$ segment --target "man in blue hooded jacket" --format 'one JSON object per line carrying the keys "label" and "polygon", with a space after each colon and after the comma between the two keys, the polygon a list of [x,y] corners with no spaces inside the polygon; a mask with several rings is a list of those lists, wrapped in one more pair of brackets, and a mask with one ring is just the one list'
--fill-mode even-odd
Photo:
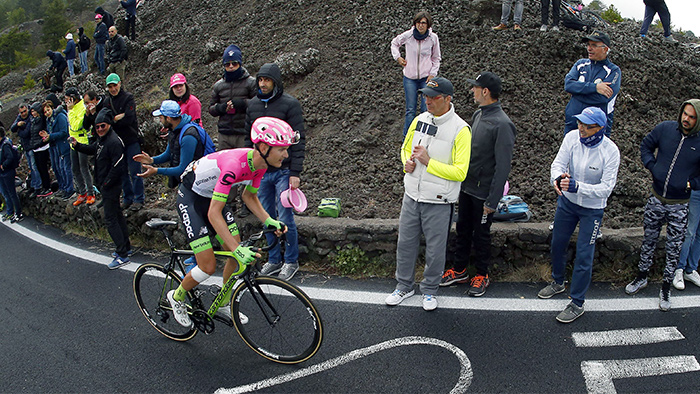
{"label": "man in blue hooded jacket", "polygon": [[574,116],[581,113],[585,108],[593,106],[599,108],[607,114],[607,123],[604,133],[609,137],[613,123],[614,105],[620,89],[621,77],[621,70],[607,58],[610,47],[610,37],[605,33],[597,31],[581,39],[586,45],[589,58],[577,60],[565,78],[565,91],[571,94],[571,98],[565,109],[565,133],[571,130],[577,129],[577,120]]}
{"label": "man in blue hooded jacket", "polygon": [[666,264],[664,271],[659,306],[662,311],[667,311],[671,308],[670,299],[670,289],[684,239],[688,218],[688,203],[692,190],[700,190],[700,137],[698,133],[700,126],[696,119],[700,113],[700,99],[694,99],[683,102],[677,121],[666,121],[659,124],[643,139],[640,149],[642,162],[651,173],[653,179],[652,194],[648,199],[644,212],[644,237],[642,243],[637,277],[625,287],[626,293],[632,295],[648,285],[648,272],[652,264],[661,227],[666,223]]}
{"label": "man in blue hooded jacket", "polygon": [[45,55],[53,62],[49,68],[49,71],[55,70],[56,85],[59,91],[63,90],[63,75],[67,67],[67,63],[66,60],[60,52],[55,52],[48,50]]}

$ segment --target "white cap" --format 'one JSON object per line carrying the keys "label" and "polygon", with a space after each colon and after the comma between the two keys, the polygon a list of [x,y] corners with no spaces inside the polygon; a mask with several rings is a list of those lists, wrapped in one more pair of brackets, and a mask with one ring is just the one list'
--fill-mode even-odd
{"label": "white cap", "polygon": [[72,40],[73,39],[73,35],[70,33],[69,33],[64,37],[68,40]]}

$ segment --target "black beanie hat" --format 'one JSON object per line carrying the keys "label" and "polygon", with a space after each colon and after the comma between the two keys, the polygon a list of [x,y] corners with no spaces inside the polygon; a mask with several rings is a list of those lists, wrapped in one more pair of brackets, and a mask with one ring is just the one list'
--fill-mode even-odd
{"label": "black beanie hat", "polygon": [[42,106],[40,102],[36,102],[31,105],[31,110],[32,110],[40,114],[43,114],[42,110]]}
{"label": "black beanie hat", "polygon": [[95,125],[102,123],[106,123],[112,125],[113,123],[113,118],[111,110],[107,108],[102,108],[95,118]]}

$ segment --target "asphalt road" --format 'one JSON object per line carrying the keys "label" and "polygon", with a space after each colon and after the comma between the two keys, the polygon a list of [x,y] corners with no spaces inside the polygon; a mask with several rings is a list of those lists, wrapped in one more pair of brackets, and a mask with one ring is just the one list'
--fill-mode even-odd
{"label": "asphalt road", "polygon": [[[654,285],[634,297],[625,296],[622,290],[598,283],[592,290],[586,314],[571,325],[558,324],[553,317],[568,302],[563,298],[545,301],[535,299],[540,285],[494,283],[482,299],[466,298],[464,286],[453,286],[440,293],[441,308],[431,313],[421,310],[418,296],[394,308],[381,304],[395,284],[389,280],[356,281],[302,274],[291,280],[311,295],[322,315],[326,335],[320,352],[310,360],[297,366],[277,365],[254,354],[240,339],[235,330],[220,324],[212,335],[200,334],[185,344],[168,340],[150,327],[137,308],[130,285],[136,263],[115,271],[107,270],[109,249],[64,235],[28,219],[20,225],[0,225],[0,264],[3,268],[0,284],[4,294],[0,323],[2,330],[1,392],[152,392],[157,393],[206,392],[359,393],[437,393],[460,392],[514,393],[659,392],[698,392],[700,341],[699,312],[700,288],[673,293],[674,310],[664,313],[655,308],[659,285]],[[138,263],[154,260],[138,252],[133,259]]]}

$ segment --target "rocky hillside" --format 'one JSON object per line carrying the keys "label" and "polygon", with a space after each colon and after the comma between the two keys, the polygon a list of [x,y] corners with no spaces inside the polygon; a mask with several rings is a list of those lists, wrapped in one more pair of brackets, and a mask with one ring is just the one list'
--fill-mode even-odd
{"label": "rocky hillside", "polygon": [[[131,49],[126,88],[135,94],[144,132],[152,135],[158,127],[148,113],[166,97],[168,78],[175,72],[185,72],[195,93],[206,108],[212,84],[221,76],[221,51],[232,42],[242,47],[245,66],[253,75],[264,62],[281,62],[285,75],[285,91],[297,97],[303,105],[307,127],[307,157],[301,184],[313,208],[323,197],[341,197],[344,215],[354,218],[397,218],[403,191],[399,148],[401,144],[404,101],[401,70],[390,56],[389,41],[410,26],[413,12],[424,7],[434,16],[434,31],[440,36],[443,57],[440,75],[453,80],[456,88],[454,100],[458,114],[469,120],[475,109],[466,80],[487,69],[501,75],[504,84],[503,105],[518,129],[510,192],[523,196],[532,207],[535,220],[552,220],[556,196],[548,185],[549,166],[561,141],[567,95],[563,90],[563,78],[573,63],[586,54],[580,40],[582,33],[564,29],[559,33],[539,31],[539,5],[527,2],[523,33],[490,31],[500,17],[500,3],[488,0],[419,2],[363,0],[348,1],[320,0],[250,0],[236,7],[224,0],[179,1],[149,0],[139,9],[138,36]],[[645,134],[659,121],[676,118],[681,101],[700,96],[700,52],[682,44],[690,41],[680,36],[681,45],[662,45],[658,31],[652,43],[637,38],[638,23],[627,21],[607,29],[612,39],[611,59],[622,68],[623,77],[612,136],[623,156],[618,184],[606,210],[606,227],[641,226],[641,214],[649,188],[649,177],[639,160],[638,145]],[[4,94],[21,86],[24,76],[12,74],[0,80],[0,88]],[[203,113],[206,129],[216,137],[215,119]],[[102,82],[97,77],[73,81],[83,87]],[[7,105],[1,119],[5,122],[16,112]],[[151,137],[149,150],[158,150]],[[158,180],[149,187],[163,189]],[[150,197],[155,199],[161,194],[153,192]]]}

